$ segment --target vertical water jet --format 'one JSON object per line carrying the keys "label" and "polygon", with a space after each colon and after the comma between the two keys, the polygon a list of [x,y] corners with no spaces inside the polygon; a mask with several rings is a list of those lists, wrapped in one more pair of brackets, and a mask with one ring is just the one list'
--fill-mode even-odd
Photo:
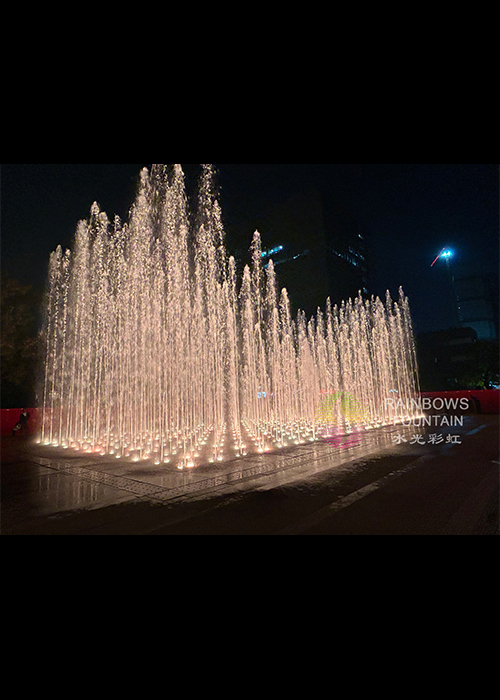
{"label": "vertical water jet", "polygon": [[256,231],[251,246],[252,263],[238,280],[235,259],[228,256],[213,166],[202,164],[196,211],[189,213],[182,165],[155,164],[141,172],[137,196],[127,222],[111,221],[95,202],[88,219],[78,224],[72,253],[58,247],[50,259],[45,332],[43,443],[136,461],[150,460],[157,464],[171,463],[181,469],[316,440],[321,437],[371,428],[409,417],[407,411],[392,408],[388,398],[403,399],[393,405],[411,405],[418,392],[418,377],[409,303],[401,289],[398,301],[356,298],[333,308],[330,301],[310,320],[301,312],[293,320],[287,291],[278,289],[272,259],[263,270],[261,235]]}

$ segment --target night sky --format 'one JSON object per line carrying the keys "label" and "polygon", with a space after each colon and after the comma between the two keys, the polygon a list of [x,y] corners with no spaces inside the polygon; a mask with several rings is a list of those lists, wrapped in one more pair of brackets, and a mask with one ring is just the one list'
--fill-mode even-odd
{"label": "night sky", "polygon": [[[218,170],[222,204],[227,233],[227,246],[230,254],[242,246],[242,238],[248,234],[248,246],[254,230],[269,207],[283,203],[295,194],[314,188],[354,214],[370,245],[371,261],[371,292],[382,296],[387,288],[396,296],[401,284],[410,298],[417,333],[449,328],[452,324],[446,269],[441,263],[430,269],[431,262],[445,245],[455,250],[454,266],[457,274],[499,274],[499,164],[215,164]],[[96,200],[111,218],[116,213],[125,219],[133,202],[140,168],[151,164],[1,164],[1,243],[2,269],[23,283],[43,288],[50,253],[58,244],[70,248],[78,219],[87,218],[92,203]],[[189,189],[193,191],[199,171],[198,164],[183,164]]]}

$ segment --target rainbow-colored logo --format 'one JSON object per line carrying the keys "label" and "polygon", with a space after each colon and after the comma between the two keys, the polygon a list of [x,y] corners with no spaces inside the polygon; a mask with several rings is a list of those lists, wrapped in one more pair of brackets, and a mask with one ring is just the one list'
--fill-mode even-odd
{"label": "rainbow-colored logo", "polygon": [[328,392],[323,394],[316,410],[316,420],[319,424],[323,423],[327,426],[338,427],[342,426],[346,424],[353,426],[363,424],[370,422],[370,413],[368,408],[364,402],[351,394],[339,391],[340,392]]}

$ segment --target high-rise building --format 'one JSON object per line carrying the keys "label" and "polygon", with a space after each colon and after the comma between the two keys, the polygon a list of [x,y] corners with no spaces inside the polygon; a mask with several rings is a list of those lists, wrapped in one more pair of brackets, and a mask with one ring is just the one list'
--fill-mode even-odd
{"label": "high-rise building", "polygon": [[475,275],[455,279],[455,291],[460,322],[462,327],[469,327],[474,329],[477,333],[479,340],[494,340],[498,338],[498,326],[499,322],[498,305],[498,282],[492,277]]}
{"label": "high-rise building", "polygon": [[288,289],[293,307],[302,309],[308,314],[315,314],[318,307],[324,308],[326,299],[330,297],[333,305],[357,296],[360,291],[365,296],[369,295],[368,247],[366,237],[350,212],[334,204],[324,195],[315,190],[309,190],[288,200],[285,204],[273,207],[262,217],[261,232],[265,264],[272,258],[275,266],[279,285]]}

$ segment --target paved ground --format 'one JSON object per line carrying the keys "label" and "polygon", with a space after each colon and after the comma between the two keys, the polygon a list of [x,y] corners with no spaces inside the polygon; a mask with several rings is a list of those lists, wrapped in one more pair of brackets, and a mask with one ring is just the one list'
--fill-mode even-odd
{"label": "paved ground", "polygon": [[[411,444],[415,430],[386,429],[357,437],[341,447],[323,444],[304,445],[287,452],[249,457],[241,461],[181,472],[172,468],[119,462],[98,458],[77,456],[66,451],[43,448],[17,438],[2,440],[1,535],[499,535],[499,416],[466,417],[463,428],[434,428],[420,440],[426,444]],[[443,441],[436,445],[429,434],[443,433]],[[459,435],[458,444],[447,443],[446,434]],[[408,442],[396,443],[399,435]]]}

